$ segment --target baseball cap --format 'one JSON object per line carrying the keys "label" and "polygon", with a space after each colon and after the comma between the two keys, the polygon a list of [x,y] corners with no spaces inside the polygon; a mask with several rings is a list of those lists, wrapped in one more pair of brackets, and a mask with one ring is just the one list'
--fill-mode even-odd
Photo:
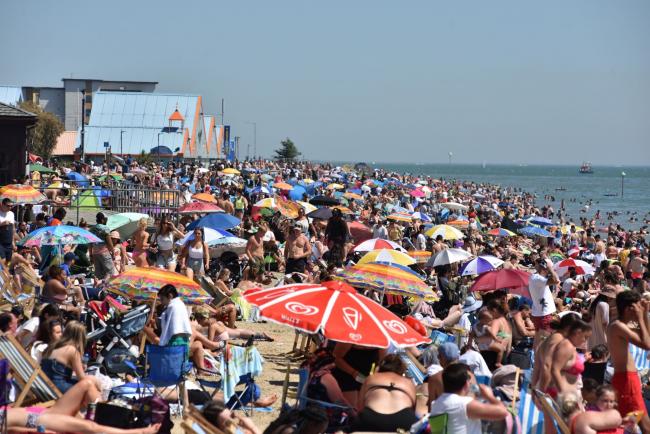
{"label": "baseball cap", "polygon": [[455,343],[451,342],[445,342],[438,347],[438,354],[443,356],[447,361],[454,361],[459,359],[460,355],[460,351],[458,347]]}
{"label": "baseball cap", "polygon": [[65,262],[73,260],[78,260],[78,256],[74,253],[73,252],[69,252],[64,255],[64,260]]}

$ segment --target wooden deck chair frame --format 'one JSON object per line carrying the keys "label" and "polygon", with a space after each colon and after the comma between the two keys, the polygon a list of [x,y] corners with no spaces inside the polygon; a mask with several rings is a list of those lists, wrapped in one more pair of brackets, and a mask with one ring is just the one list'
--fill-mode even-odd
{"label": "wooden deck chair frame", "polygon": [[0,261],[0,285],[3,295],[6,293],[12,298],[16,300],[20,292],[13,278],[9,272],[4,262]]}
{"label": "wooden deck chair frame", "polygon": [[[181,426],[186,434],[225,434],[223,431],[213,425],[202,415],[198,409],[192,405],[188,404],[187,410],[181,422]],[[203,432],[198,431],[192,426],[195,424],[199,425]]]}
{"label": "wooden deck chair frame", "polygon": [[566,423],[559,414],[554,406],[549,403],[549,399],[554,402],[552,398],[547,394],[533,388],[533,393],[539,404],[540,405],[545,418],[549,418],[552,419],[559,429],[562,434],[571,434],[571,431]]}
{"label": "wooden deck chair frame", "polygon": [[[8,360],[10,365],[10,371],[21,388],[21,392],[12,406],[20,407],[24,404],[39,403],[46,406],[62,396],[61,392],[52,382],[15,338],[8,334],[0,336],[0,356]],[[11,351],[13,356],[5,353],[5,346],[11,346]],[[31,394],[35,399],[27,402],[26,398]]]}

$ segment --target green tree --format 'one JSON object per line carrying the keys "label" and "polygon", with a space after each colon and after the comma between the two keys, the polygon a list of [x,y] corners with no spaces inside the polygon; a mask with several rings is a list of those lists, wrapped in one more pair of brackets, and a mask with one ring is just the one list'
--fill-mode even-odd
{"label": "green tree", "polygon": [[28,111],[37,115],[37,122],[34,128],[31,130],[30,137],[32,145],[31,150],[34,154],[38,155],[46,159],[50,157],[56,145],[57,140],[64,130],[64,125],[54,114],[44,111],[41,107],[31,101],[20,103],[20,107],[24,110]]}
{"label": "green tree", "polygon": [[140,154],[136,159],[139,165],[147,165],[154,162],[155,160],[154,156],[153,155],[142,150]]}
{"label": "green tree", "polygon": [[281,147],[275,150],[276,155],[275,156],[275,160],[293,160],[301,154],[298,150],[293,141],[287,138],[281,142]]}

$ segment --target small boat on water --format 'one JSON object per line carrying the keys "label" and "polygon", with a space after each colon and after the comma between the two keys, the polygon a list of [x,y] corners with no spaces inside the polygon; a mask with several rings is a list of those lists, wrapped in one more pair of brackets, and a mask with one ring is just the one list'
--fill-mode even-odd
{"label": "small boat on water", "polygon": [[593,172],[592,166],[590,162],[583,162],[579,170],[579,173],[582,174],[592,174]]}
{"label": "small boat on water", "polygon": [[561,188],[555,188],[555,191],[564,191],[568,190],[564,187],[559,187]]}

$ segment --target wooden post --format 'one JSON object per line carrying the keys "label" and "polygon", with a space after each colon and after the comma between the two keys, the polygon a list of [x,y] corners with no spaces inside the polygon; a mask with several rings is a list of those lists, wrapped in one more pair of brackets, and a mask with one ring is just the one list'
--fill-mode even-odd
{"label": "wooden post", "polygon": [[283,408],[286,402],[289,383],[291,366],[291,362],[290,361],[287,365],[282,392],[281,401],[281,408]]}
{"label": "wooden post", "polygon": [[520,368],[517,367],[515,373],[514,391],[513,393],[512,406],[511,408],[513,412],[515,411],[515,407],[518,396],[517,397],[519,390],[519,386]]}
{"label": "wooden post", "polygon": [[[155,308],[158,294],[156,293],[153,300],[151,305],[151,309],[149,317],[147,320],[147,325],[149,324],[155,313]],[[139,354],[141,355],[144,351],[147,338],[147,337],[143,330],[141,333],[141,340],[139,350]]]}

